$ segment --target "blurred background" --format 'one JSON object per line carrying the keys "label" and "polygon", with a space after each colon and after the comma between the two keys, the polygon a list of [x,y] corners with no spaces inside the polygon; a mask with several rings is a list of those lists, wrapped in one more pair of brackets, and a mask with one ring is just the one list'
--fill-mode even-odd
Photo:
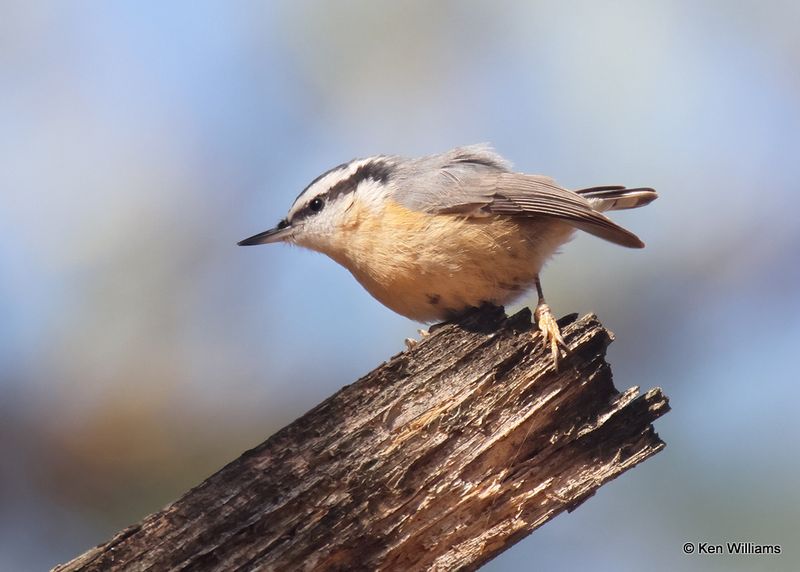
{"label": "blurred background", "polygon": [[[343,269],[321,255],[287,247],[236,248],[236,241],[274,225],[308,181],[342,160],[379,153],[422,154],[487,140],[523,171],[550,174],[569,187],[619,183],[657,188],[662,198],[646,209],[613,215],[649,243],[644,251],[624,250],[584,234],[566,246],[542,277],[555,314],[595,312],[618,337],[608,352],[619,388],[663,386],[674,410],[656,424],[667,450],[603,488],[575,513],[561,516],[487,566],[485,570],[799,570],[800,478],[797,349],[800,339],[800,229],[797,212],[800,117],[800,4],[792,1],[549,2],[284,2],[0,3],[0,570],[43,570],[73,557],[166,503],[399,350],[419,326],[376,303]],[[684,556],[681,547],[685,541],[778,543],[782,556]]]}

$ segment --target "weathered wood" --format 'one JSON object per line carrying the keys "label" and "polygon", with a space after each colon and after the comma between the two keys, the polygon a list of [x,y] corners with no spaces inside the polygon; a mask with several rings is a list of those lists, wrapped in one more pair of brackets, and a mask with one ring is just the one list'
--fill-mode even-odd
{"label": "weathered wood", "polygon": [[254,449],[247,452],[165,509],[126,529],[106,543],[55,569],[61,572],[107,570],[474,570],[564,510],[573,510],[602,485],[665,447],[650,423],[669,410],[667,399],[657,387],[638,397],[637,387],[620,393],[614,387],[604,351],[613,338],[592,315],[562,319],[563,335],[573,351],[556,372],[539,334],[531,334],[529,310],[507,319],[500,309],[484,309],[455,324],[444,325],[409,351],[403,352],[353,384],[346,387]]}

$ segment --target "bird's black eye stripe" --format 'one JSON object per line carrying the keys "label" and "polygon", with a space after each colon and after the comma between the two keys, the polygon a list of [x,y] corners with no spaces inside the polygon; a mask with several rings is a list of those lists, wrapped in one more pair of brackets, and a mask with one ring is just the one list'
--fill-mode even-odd
{"label": "bird's black eye stripe", "polygon": [[[321,211],[325,206],[326,202],[333,202],[343,195],[354,192],[358,187],[359,183],[365,180],[370,180],[382,183],[386,183],[391,178],[395,166],[383,157],[376,157],[356,169],[354,173],[338,181],[324,192],[312,199],[291,216],[291,222],[295,223]],[[350,165],[350,163],[345,163],[325,173],[316,179],[303,191],[295,202],[299,200],[308,189],[328,174],[341,170]]]}
{"label": "bird's black eye stripe", "polygon": [[321,211],[324,206],[324,202],[321,198],[317,197],[309,202],[308,208],[313,212],[317,212]]}

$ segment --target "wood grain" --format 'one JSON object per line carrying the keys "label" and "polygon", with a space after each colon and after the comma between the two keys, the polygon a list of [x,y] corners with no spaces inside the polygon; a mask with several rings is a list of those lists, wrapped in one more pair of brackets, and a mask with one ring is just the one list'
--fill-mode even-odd
{"label": "wood grain", "polygon": [[531,329],[528,309],[507,319],[500,308],[485,308],[453,324],[445,324],[410,350],[397,355],[361,379],[343,389],[200,484],[178,500],[55,571],[146,570],[474,570],[564,510],[573,510],[605,483],[664,448],[651,423],[669,410],[667,399],[657,387],[640,396],[636,387],[618,393],[603,355],[613,337],[592,315],[562,319],[563,334],[572,351],[556,372],[539,334]]}

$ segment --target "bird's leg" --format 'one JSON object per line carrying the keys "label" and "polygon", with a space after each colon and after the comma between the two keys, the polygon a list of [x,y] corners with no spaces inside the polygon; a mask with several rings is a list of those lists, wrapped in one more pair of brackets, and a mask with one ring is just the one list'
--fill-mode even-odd
{"label": "bird's leg", "polygon": [[564,347],[565,355],[568,348],[562,337],[556,320],[545,301],[539,277],[537,275],[535,279],[535,283],[538,295],[538,302],[534,312],[534,317],[541,332],[546,347],[549,345],[554,361],[557,370],[561,350],[559,346]]}

